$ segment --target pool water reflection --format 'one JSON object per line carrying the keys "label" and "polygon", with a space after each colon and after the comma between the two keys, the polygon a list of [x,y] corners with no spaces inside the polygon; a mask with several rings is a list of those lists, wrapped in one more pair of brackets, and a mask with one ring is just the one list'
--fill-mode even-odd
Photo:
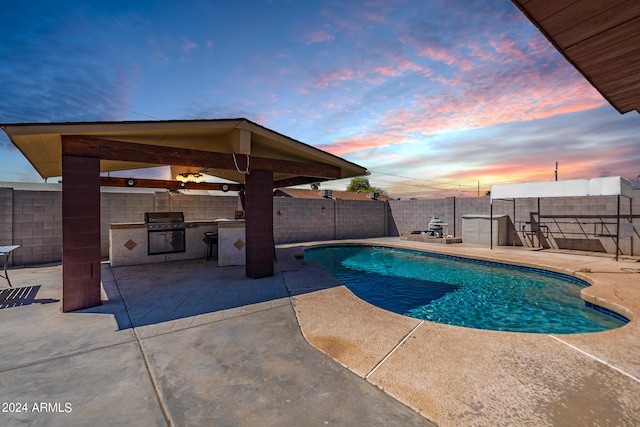
{"label": "pool water reflection", "polygon": [[580,297],[580,291],[589,284],[571,277],[549,272],[494,263],[478,262],[454,257],[408,250],[377,247],[345,245],[307,249],[303,259],[316,261],[360,298],[379,307],[399,314],[440,323],[483,329],[520,332],[565,334],[603,331],[619,327],[627,323],[624,318],[603,313],[587,306]]}

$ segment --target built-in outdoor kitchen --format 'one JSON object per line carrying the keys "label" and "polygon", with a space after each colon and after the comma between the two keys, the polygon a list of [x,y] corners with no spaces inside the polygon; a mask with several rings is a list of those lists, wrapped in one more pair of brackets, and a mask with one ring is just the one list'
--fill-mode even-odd
{"label": "built-in outdoor kitchen", "polygon": [[245,248],[246,243],[244,219],[224,219],[193,221],[185,221],[183,212],[147,212],[144,216],[144,222],[118,223],[110,224],[109,235],[109,256],[110,264],[115,267],[129,265],[146,264],[189,259],[206,259],[216,263],[220,266],[245,265],[246,261]]}

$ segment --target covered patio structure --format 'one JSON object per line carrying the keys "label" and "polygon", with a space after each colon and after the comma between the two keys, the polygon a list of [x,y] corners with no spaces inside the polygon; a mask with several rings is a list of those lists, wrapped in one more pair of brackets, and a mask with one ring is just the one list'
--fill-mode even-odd
{"label": "covered patio structure", "polygon": [[[273,204],[272,191],[276,188],[358,176],[368,173],[365,168],[244,119],[119,122],[42,123],[8,124],[1,126],[12,142],[24,155],[43,178],[62,177],[63,279],[62,311],[67,312],[101,305],[100,186],[133,186],[151,188],[238,191],[243,201],[246,235],[246,275],[252,279],[272,276],[274,271]],[[172,180],[107,177],[100,173],[132,170],[169,165]],[[225,179],[230,183],[181,182],[175,178],[190,175],[209,175]]]}

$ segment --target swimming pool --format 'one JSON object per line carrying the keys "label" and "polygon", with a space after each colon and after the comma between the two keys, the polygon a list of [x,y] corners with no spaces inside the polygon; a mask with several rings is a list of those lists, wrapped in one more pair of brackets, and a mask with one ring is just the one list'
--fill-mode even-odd
{"label": "swimming pool", "polygon": [[616,314],[585,303],[580,297],[580,292],[588,283],[572,277],[542,270],[410,250],[379,247],[345,245],[306,249],[303,260],[315,260],[360,298],[379,307],[399,314],[440,323],[483,329],[520,332],[565,334],[603,331],[623,326],[628,320]]}

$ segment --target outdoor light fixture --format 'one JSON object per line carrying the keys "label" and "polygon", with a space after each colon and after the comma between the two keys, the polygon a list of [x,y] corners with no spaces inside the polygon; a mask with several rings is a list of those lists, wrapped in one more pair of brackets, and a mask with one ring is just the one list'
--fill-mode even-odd
{"label": "outdoor light fixture", "polygon": [[204,175],[199,173],[182,173],[176,176],[176,180],[181,182],[184,183],[191,182],[200,183],[204,181]]}

